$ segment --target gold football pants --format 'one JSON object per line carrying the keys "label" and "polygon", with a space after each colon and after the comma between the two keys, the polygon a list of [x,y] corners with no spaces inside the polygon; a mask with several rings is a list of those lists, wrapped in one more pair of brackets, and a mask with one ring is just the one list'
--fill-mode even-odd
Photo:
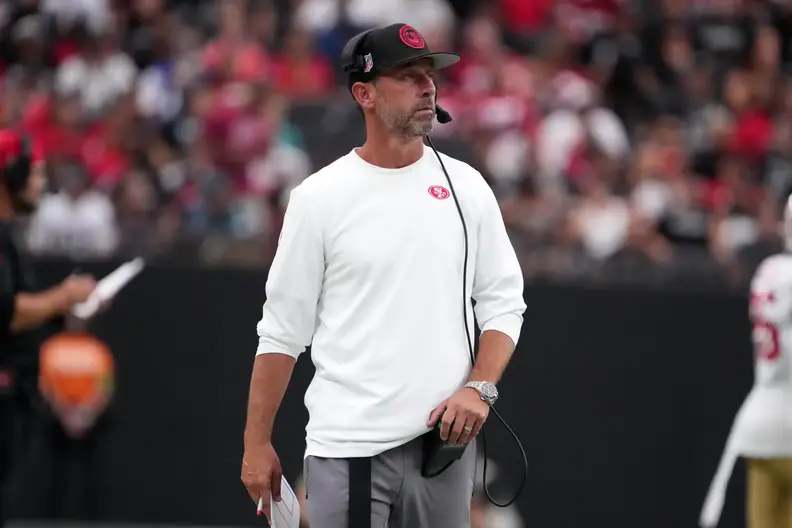
{"label": "gold football pants", "polygon": [[748,528],[792,528],[792,457],[782,459],[751,459],[747,460],[748,474],[748,502],[747,506]]}

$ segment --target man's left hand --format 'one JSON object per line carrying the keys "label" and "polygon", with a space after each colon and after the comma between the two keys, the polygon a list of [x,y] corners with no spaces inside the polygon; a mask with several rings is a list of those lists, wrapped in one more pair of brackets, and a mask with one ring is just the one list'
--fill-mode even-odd
{"label": "man's left hand", "polygon": [[432,413],[427,425],[432,428],[442,418],[440,435],[443,440],[453,444],[465,444],[477,436],[488,416],[490,408],[488,404],[482,400],[478,392],[472,388],[462,388],[450,398],[439,405]]}

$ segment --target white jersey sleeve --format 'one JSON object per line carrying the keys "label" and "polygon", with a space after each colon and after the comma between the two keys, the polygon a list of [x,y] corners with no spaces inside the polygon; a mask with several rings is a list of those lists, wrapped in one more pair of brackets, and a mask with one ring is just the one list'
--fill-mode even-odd
{"label": "white jersey sleeve", "polygon": [[760,386],[775,386],[792,388],[792,255],[781,254],[770,257],[763,261],[752,278],[750,292],[750,315],[754,350],[755,372],[755,385]]}

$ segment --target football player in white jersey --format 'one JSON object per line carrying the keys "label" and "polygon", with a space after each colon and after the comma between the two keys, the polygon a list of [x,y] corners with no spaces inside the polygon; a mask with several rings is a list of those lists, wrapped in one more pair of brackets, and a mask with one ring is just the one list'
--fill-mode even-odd
{"label": "football player in white jersey", "polygon": [[747,506],[748,528],[792,528],[792,196],[784,211],[783,230],[786,251],[769,257],[761,263],[751,281],[749,314],[753,329],[755,372],[754,385],[736,417],[718,470],[709,492],[700,521],[702,527],[709,528],[717,525],[728,482],[735,460],[740,456],[746,459],[748,471],[748,489]]}

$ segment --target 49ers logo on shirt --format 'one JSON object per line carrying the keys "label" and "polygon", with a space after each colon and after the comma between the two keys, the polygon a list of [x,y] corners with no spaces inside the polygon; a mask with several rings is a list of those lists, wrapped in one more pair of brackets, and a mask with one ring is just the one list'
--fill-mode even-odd
{"label": "49ers logo on shirt", "polygon": [[439,200],[443,200],[447,199],[450,195],[450,193],[447,189],[443,187],[438,185],[433,186],[429,187],[428,191],[430,195]]}

